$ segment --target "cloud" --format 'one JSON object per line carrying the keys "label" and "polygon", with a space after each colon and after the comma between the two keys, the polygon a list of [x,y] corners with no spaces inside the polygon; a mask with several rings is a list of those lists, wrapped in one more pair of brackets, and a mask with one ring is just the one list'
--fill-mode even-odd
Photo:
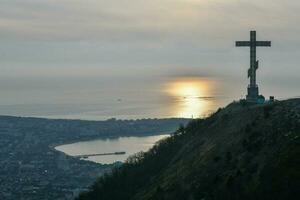
{"label": "cloud", "polygon": [[[251,0],[96,0],[1,0],[0,13],[0,88],[3,98],[0,102],[10,103],[14,101],[23,103],[26,99],[31,103],[33,98],[37,98],[36,103],[44,98],[52,102],[57,96],[56,89],[66,85],[74,91],[75,97],[89,95],[76,95],[79,87],[83,89],[103,87],[109,90],[111,85],[125,92],[134,86],[151,88],[165,79],[177,77],[207,77],[219,80],[227,91],[240,95],[248,83],[246,73],[249,66],[249,48],[234,48],[234,40],[249,40],[249,30],[256,29],[258,39],[272,41],[272,48],[259,48],[258,55],[261,65],[258,74],[258,79],[262,86],[268,86],[272,94],[276,94],[281,89],[291,95],[297,94],[300,77],[299,61],[300,55],[299,44],[300,28],[299,24],[300,12],[300,0]],[[28,93],[28,88],[33,90],[41,88],[46,94],[50,87],[54,94],[46,95]]]}
{"label": "cloud", "polygon": [[0,12],[0,36],[1,40],[8,39],[45,40],[55,41],[60,40],[89,40],[122,41],[136,41],[175,40],[181,37],[195,39],[211,39],[225,37],[231,34],[235,31],[243,29],[256,28],[264,29],[266,27],[270,30],[299,30],[296,19],[299,18],[299,12],[288,12],[292,9],[296,9],[300,4],[296,1],[283,2],[278,0],[273,1],[269,0],[263,2],[258,0],[253,1],[219,0],[206,1],[202,0],[113,0],[109,1],[103,0],[46,0],[42,1],[34,0],[6,0],[1,3]]}
{"label": "cloud", "polygon": [[[155,71],[164,67],[168,69],[176,68],[169,74],[192,74],[199,70],[199,74],[207,73],[220,75],[225,74],[236,73],[236,66],[248,59],[248,49],[234,49],[234,40],[249,40],[249,29],[258,29],[258,39],[272,39],[274,47],[265,52],[268,56],[276,55],[277,64],[282,60],[289,60],[284,64],[291,67],[295,65],[298,52],[300,29],[297,21],[300,17],[300,2],[295,0],[284,1],[276,0],[255,0],[251,1],[241,0],[162,0],[43,0],[2,0],[0,10],[0,57],[1,69],[5,68],[6,73],[24,73],[24,70],[35,71],[44,70],[49,72],[78,68],[82,66],[88,66],[99,67],[99,71],[114,67],[113,73],[120,71],[121,75],[127,69],[151,69]],[[10,66],[16,66],[14,71],[8,70]],[[228,69],[221,72],[220,67]],[[56,70],[48,70],[54,66]]]}

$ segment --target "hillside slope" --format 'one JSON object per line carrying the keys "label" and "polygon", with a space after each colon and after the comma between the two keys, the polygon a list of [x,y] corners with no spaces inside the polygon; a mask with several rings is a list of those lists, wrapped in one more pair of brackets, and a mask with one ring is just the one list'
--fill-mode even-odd
{"label": "hillside slope", "polygon": [[263,105],[242,105],[238,103],[233,103],[217,112],[207,119],[191,121],[186,127],[182,127],[171,137],[162,141],[146,153],[140,153],[130,158],[121,168],[114,170],[113,174],[103,177],[94,184],[90,191],[81,195],[78,199],[83,200],[99,199],[104,200],[130,200],[210,200],[246,200],[287,199],[291,200],[300,198],[300,99],[294,99]]}

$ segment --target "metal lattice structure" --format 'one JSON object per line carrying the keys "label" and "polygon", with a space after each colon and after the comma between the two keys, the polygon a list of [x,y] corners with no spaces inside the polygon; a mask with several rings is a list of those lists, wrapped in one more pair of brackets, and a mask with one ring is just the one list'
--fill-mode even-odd
{"label": "metal lattice structure", "polygon": [[250,76],[250,83],[248,86],[247,90],[248,92],[246,97],[247,101],[256,102],[257,102],[259,95],[258,85],[256,83],[256,70],[258,69],[259,61],[256,60],[256,47],[270,47],[271,45],[271,41],[256,41],[256,31],[250,31],[250,41],[236,41],[236,46],[239,47],[250,47],[250,67],[248,70],[248,79]]}

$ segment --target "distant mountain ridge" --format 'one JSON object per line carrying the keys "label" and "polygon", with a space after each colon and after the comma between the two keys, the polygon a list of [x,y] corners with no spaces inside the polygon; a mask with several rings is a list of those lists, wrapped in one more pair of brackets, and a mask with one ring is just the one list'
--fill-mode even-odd
{"label": "distant mountain ridge", "polygon": [[261,105],[250,105],[239,103],[232,103],[223,109],[219,109],[216,113],[205,119],[194,120],[185,127],[180,127],[173,136],[158,143],[148,152],[138,154],[129,158],[127,163],[115,170],[111,175],[107,175],[101,178],[94,184],[89,192],[81,194],[78,200],[121,200],[245,200],[278,200],[287,199],[292,200],[300,199],[300,99],[292,99]]}

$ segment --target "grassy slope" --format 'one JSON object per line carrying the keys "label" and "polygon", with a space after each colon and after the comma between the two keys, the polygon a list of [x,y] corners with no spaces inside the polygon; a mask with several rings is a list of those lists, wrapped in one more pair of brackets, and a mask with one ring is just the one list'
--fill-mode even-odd
{"label": "grassy slope", "polygon": [[245,199],[299,199],[300,177],[300,99],[295,99],[275,103],[270,105],[261,105],[243,106],[239,104],[232,104],[204,120],[195,120],[186,127],[179,130],[176,135],[166,140],[162,141],[149,152],[132,157],[129,162],[119,169],[116,169],[112,176],[103,177],[95,184],[90,192],[81,195],[80,200],[99,199],[103,200],[108,199],[162,200],[176,199],[181,200],[220,199],[224,200]]}

